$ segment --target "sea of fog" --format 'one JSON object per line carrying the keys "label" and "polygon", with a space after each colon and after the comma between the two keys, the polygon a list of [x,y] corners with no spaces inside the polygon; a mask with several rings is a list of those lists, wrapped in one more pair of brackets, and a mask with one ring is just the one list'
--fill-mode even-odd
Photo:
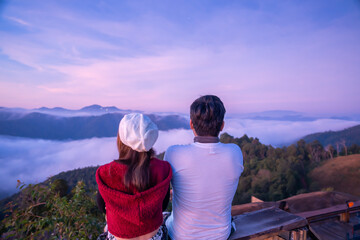
{"label": "sea of fog", "polygon": [[[17,191],[16,184],[17,180],[27,183],[39,183],[60,172],[88,166],[97,166],[111,161],[117,157],[116,138],[95,138],[72,141],[58,141],[2,136],[0,136],[0,162],[1,166],[0,171],[0,198],[7,196]],[[238,119],[226,119],[224,131],[236,137],[240,137],[246,134],[250,137],[258,137],[263,144],[270,144],[274,146],[280,146],[292,143],[304,136],[312,133],[333,130],[333,131],[340,130],[359,124],[360,122],[354,121],[327,119],[321,119],[313,121],[284,121],[262,120]],[[191,130],[176,129],[178,130],[160,131],[158,140],[154,147],[157,153],[164,152],[168,146],[176,144],[187,144],[193,142],[193,134]]]}

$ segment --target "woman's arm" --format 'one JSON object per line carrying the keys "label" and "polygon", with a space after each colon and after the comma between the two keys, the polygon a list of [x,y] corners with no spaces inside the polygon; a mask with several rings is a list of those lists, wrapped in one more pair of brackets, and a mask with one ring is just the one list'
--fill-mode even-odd
{"label": "woman's arm", "polygon": [[100,211],[106,214],[106,211],[104,199],[102,197],[99,191],[97,193],[97,205]]}
{"label": "woman's arm", "polygon": [[162,209],[163,213],[167,208],[169,202],[170,196],[170,187],[169,187],[168,191],[163,201]]}

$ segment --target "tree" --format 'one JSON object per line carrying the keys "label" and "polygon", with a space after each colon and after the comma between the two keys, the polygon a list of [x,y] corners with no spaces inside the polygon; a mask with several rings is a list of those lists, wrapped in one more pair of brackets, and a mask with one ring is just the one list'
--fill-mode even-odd
{"label": "tree", "polygon": [[335,150],[331,144],[330,144],[325,147],[325,151],[329,154],[330,158],[333,159],[334,152]]}
{"label": "tree", "polygon": [[347,148],[345,139],[342,139],[340,142],[340,143],[343,147],[343,151],[344,149],[345,156],[347,156]]}
{"label": "tree", "polygon": [[51,190],[54,191],[55,194],[59,194],[60,197],[64,197],[67,194],[69,187],[66,180],[62,179],[57,179],[52,183],[51,188]]}
{"label": "tree", "polygon": [[[8,206],[8,215],[3,221],[7,233],[1,235],[2,239],[95,239],[102,231],[104,224],[104,217],[97,208],[95,203],[94,196],[88,194],[85,190],[85,183],[79,182],[73,190],[72,197],[65,196],[61,197],[59,192],[53,191],[60,185],[51,184],[49,187],[44,185],[28,185],[21,193],[20,203],[10,202]],[[26,187],[23,184],[21,188]]]}

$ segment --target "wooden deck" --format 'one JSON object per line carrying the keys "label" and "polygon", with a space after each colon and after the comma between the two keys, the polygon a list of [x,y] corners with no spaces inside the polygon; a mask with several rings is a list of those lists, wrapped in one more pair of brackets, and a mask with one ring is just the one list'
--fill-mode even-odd
{"label": "wooden deck", "polygon": [[350,224],[341,222],[339,221],[328,221],[330,222],[325,222],[310,224],[310,230],[318,239],[323,240],[342,240],[346,239],[346,234],[348,233],[352,233],[352,227]]}
{"label": "wooden deck", "polygon": [[[360,224],[360,219],[357,214],[360,212],[360,201],[355,201],[350,209],[346,204],[342,204],[322,209],[292,214],[279,209],[273,203],[269,203],[272,207],[256,210],[256,208],[265,207],[267,203],[252,203],[248,206],[244,206],[233,209],[233,213],[237,211],[243,214],[234,216],[234,221],[236,226],[236,230],[229,239],[234,240],[242,240],[247,239],[251,240],[300,239],[311,239],[306,236],[309,230],[318,240],[345,240],[347,233],[352,233],[354,224]],[[254,209],[255,211],[242,213],[248,208]]]}
{"label": "wooden deck", "polygon": [[337,217],[340,216],[338,215],[347,211],[351,213],[351,212],[355,212],[360,211],[360,200],[356,202],[355,201],[353,207],[349,208],[348,208],[346,204],[337,205],[329,208],[326,208],[318,210],[305,212],[295,214],[299,216],[305,218],[310,222],[314,222],[323,220],[329,218],[333,217]]}
{"label": "wooden deck", "polygon": [[231,235],[230,240],[261,239],[266,239],[264,238],[275,236],[282,232],[290,231],[294,229],[305,227],[307,224],[307,220],[304,218],[284,211],[277,208],[269,208],[247,213],[240,215],[234,217],[234,221],[236,226],[236,232]]}

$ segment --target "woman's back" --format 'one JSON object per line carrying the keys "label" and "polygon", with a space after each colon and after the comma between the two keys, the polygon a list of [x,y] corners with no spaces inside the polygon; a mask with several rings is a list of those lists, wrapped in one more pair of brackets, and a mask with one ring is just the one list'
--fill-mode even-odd
{"label": "woman's back", "polygon": [[147,234],[152,232],[159,228],[162,223],[162,203],[168,191],[170,181],[172,176],[171,168],[168,162],[152,158],[150,162],[150,188],[141,192],[131,186],[128,190],[124,184],[123,177],[127,169],[127,165],[114,161],[99,167],[96,173],[96,179],[99,187],[99,191],[106,204],[106,211],[108,227],[109,232],[118,237],[123,238],[133,238]]}
{"label": "woman's back", "polygon": [[96,180],[99,188],[98,201],[100,209],[106,213],[107,223],[107,231],[99,237],[105,235],[105,239],[134,239],[138,240],[149,239],[163,239],[167,237],[166,225],[162,225],[163,221],[162,211],[163,207],[163,203],[167,203],[170,181],[172,176],[172,172],[169,163],[156,159],[152,158],[154,152],[152,148],[156,141],[158,136],[158,127],[146,116],[139,113],[132,113],[124,116],[119,125],[117,144],[119,155],[119,159],[99,167],[96,173]]}

